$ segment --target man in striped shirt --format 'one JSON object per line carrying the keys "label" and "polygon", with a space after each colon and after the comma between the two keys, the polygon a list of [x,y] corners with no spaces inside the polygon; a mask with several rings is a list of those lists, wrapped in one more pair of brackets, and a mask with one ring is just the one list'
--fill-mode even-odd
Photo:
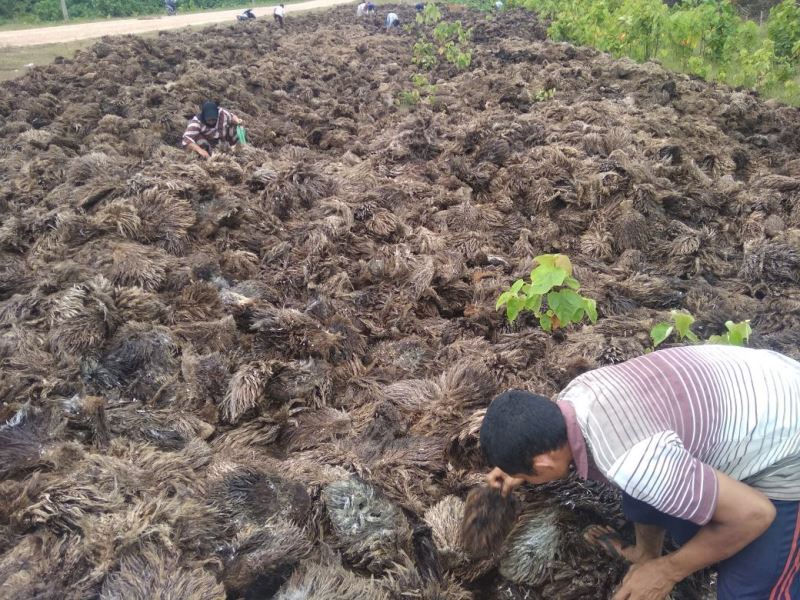
{"label": "man in striped shirt", "polygon": [[[618,537],[599,527],[588,537],[633,563],[614,600],[663,600],[678,581],[707,566],[718,565],[718,598],[725,600],[800,600],[800,363],[772,351],[708,345],[667,349],[586,373],[573,380],[554,402],[527,392],[509,391],[497,397],[489,407],[480,431],[481,447],[493,469],[488,476],[489,484],[507,493],[524,482],[539,484],[566,477],[573,468],[579,476],[608,482],[622,489],[624,514],[635,524],[636,545],[625,548]],[[663,555],[662,546],[666,530],[681,547],[675,553]]]}
{"label": "man in striped shirt", "polygon": [[219,107],[214,102],[206,101],[201,106],[201,112],[192,118],[187,127],[182,139],[182,144],[184,148],[195,152],[205,159],[209,158],[214,148],[222,141],[226,142],[232,146],[237,143],[236,126],[242,124],[242,120],[227,110]]}

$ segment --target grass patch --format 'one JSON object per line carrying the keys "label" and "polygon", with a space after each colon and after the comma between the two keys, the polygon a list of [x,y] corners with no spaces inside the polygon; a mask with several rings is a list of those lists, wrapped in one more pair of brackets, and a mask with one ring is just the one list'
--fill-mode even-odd
{"label": "grass patch", "polygon": [[[33,19],[13,20],[15,21],[0,20],[0,31],[9,31],[89,23],[126,20],[138,20],[155,18],[166,15],[166,11],[163,7],[157,12],[118,17],[84,17],[72,18],[68,21],[40,21]],[[200,8],[186,9],[180,6],[180,0],[177,15],[183,15],[219,12],[249,8],[256,10],[260,8],[270,8],[281,3],[288,4],[294,4],[306,1],[307,0],[268,0],[264,2],[255,2],[243,0],[227,6],[208,8]]]}
{"label": "grass patch", "polygon": [[45,44],[36,46],[3,48],[0,54],[0,81],[9,80],[24,74],[28,65],[46,65],[51,63],[56,57],[61,56],[72,59],[76,51],[90,46],[97,42],[96,38],[56,44]]}

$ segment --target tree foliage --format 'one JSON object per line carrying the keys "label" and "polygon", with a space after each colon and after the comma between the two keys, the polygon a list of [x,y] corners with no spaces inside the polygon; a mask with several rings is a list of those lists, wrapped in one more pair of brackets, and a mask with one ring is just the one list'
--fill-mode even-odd
{"label": "tree foliage", "polygon": [[[70,18],[94,18],[125,17],[158,13],[164,10],[164,0],[66,0]],[[61,21],[62,15],[59,0],[0,0],[0,20],[11,21]],[[179,10],[189,10],[241,6],[249,4],[246,0],[178,0]]]}
{"label": "tree foliage", "polygon": [[628,56],[640,61],[657,59],[669,67],[679,69],[709,79],[754,89],[790,102],[800,105],[800,7],[797,0],[786,0],[772,9],[764,28],[737,15],[730,0],[684,0],[669,8],[662,0],[510,0],[514,4],[533,10],[550,21],[549,32],[554,39],[590,45],[618,56]]}

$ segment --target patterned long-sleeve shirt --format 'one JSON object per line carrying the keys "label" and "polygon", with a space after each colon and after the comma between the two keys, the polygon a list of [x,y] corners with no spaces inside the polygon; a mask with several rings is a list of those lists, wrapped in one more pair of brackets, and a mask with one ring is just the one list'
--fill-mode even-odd
{"label": "patterned long-sleeve shirt", "polygon": [[800,363],[773,351],[709,345],[660,350],[619,364],[591,371],[576,378],[557,398],[567,422],[569,440],[579,475],[591,478],[593,469],[630,495],[667,514],[703,525],[712,518],[718,501],[718,483],[714,469],[747,484],[774,500],[800,500]]}
{"label": "patterned long-sleeve shirt", "polygon": [[196,116],[190,121],[181,141],[184,147],[191,143],[201,145],[203,141],[214,147],[219,141],[226,141],[232,144],[236,142],[236,127],[233,121],[233,115],[227,109],[219,108],[218,120],[215,126],[211,127],[202,122],[200,118]]}

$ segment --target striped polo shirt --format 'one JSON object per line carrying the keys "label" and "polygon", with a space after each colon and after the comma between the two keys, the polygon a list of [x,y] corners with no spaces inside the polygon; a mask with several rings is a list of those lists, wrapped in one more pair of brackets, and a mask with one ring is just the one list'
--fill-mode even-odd
{"label": "striped polo shirt", "polygon": [[619,364],[590,371],[573,380],[557,399],[567,422],[569,442],[580,477],[606,479],[630,495],[667,514],[703,525],[711,519],[717,506],[718,485],[714,469],[747,484],[776,500],[800,500],[800,363],[773,351],[714,345],[664,349]]}
{"label": "striped polo shirt", "polygon": [[235,126],[233,123],[233,115],[227,110],[219,107],[217,123],[212,127],[205,124],[197,114],[190,121],[183,135],[182,141],[182,145],[186,146],[191,143],[201,144],[205,142],[213,147],[221,140],[231,143],[236,139]]}

